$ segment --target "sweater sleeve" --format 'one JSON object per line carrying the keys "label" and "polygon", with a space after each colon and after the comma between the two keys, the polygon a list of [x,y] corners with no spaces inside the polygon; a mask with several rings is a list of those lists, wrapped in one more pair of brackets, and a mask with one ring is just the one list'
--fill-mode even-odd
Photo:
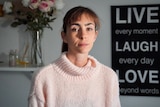
{"label": "sweater sleeve", "polygon": [[38,102],[35,95],[33,95],[29,97],[28,102],[28,107],[38,107]]}
{"label": "sweater sleeve", "polygon": [[113,88],[114,92],[113,90],[114,94],[113,97],[114,95],[113,100],[113,104],[112,102],[113,106],[111,107],[121,107],[119,95],[119,83],[117,75],[116,76],[114,84],[114,90]]}
{"label": "sweater sleeve", "polygon": [[[44,102],[40,99],[41,97],[40,98],[41,94],[40,91],[36,89],[39,89],[41,83],[40,83],[38,79],[40,77],[37,75],[38,73],[37,71],[33,76],[33,77],[32,81],[29,95],[28,100],[28,107],[44,107]],[[38,91],[38,95],[37,93]]]}

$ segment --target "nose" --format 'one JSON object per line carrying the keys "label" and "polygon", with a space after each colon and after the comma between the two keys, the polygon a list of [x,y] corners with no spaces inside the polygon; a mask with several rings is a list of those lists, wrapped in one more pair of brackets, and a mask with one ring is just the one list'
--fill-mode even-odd
{"label": "nose", "polygon": [[86,39],[87,37],[87,32],[83,29],[81,29],[79,35],[80,39]]}

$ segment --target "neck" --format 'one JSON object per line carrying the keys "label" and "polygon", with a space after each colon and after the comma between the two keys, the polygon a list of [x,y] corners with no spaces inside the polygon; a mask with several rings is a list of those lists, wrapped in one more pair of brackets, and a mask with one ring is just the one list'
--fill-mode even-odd
{"label": "neck", "polygon": [[76,54],[73,55],[69,53],[67,53],[67,58],[75,65],[79,67],[82,67],[86,65],[88,61],[88,55],[84,54],[86,55],[82,54],[78,54],[74,55]]}

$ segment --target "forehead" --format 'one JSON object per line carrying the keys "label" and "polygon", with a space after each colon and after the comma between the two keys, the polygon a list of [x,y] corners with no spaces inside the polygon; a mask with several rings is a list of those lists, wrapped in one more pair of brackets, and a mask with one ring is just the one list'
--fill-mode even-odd
{"label": "forehead", "polygon": [[82,21],[86,20],[84,21],[89,21],[90,23],[93,22],[94,24],[94,20],[93,17],[92,17],[88,14],[82,13],[84,14],[82,14],[78,17],[79,16],[72,18],[74,19],[70,20],[70,24],[72,24],[78,21],[84,20]]}

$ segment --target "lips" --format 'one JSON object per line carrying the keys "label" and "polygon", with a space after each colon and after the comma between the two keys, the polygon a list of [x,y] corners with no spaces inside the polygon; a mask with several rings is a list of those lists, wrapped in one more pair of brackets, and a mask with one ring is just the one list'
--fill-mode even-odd
{"label": "lips", "polygon": [[88,44],[86,43],[82,43],[78,44],[78,46],[88,46]]}

